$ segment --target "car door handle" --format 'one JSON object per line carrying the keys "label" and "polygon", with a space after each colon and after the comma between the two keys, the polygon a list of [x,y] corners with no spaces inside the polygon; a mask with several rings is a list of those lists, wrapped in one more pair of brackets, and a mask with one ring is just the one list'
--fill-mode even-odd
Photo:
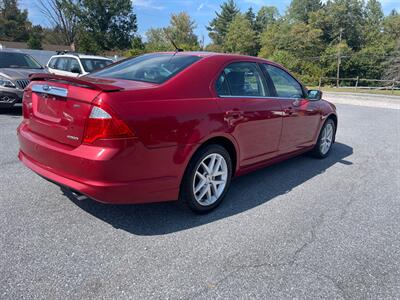
{"label": "car door handle", "polygon": [[229,111],[225,112],[225,116],[224,119],[230,126],[232,126],[236,123],[244,119],[244,115],[243,117],[244,112],[243,111],[233,110],[234,111]]}
{"label": "car door handle", "polygon": [[232,111],[228,111],[225,113],[225,117],[228,118],[239,119],[243,117],[243,111],[233,110]]}
{"label": "car door handle", "polygon": [[292,115],[294,113],[294,109],[291,107],[284,109],[285,116],[286,115]]}

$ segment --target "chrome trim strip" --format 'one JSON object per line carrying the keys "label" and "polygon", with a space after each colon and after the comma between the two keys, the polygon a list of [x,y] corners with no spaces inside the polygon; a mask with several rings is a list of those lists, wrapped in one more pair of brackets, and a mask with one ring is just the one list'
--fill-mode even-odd
{"label": "chrome trim strip", "polygon": [[62,97],[67,97],[68,95],[68,89],[48,85],[44,84],[35,84],[33,85],[32,86],[32,91],[34,92],[47,94]]}
{"label": "chrome trim strip", "polygon": [[241,98],[258,99],[256,98],[263,99],[269,99],[286,100],[294,100],[292,101],[304,99],[311,101],[314,101],[306,98],[287,98],[283,97],[265,96],[235,96],[219,95],[218,98]]}

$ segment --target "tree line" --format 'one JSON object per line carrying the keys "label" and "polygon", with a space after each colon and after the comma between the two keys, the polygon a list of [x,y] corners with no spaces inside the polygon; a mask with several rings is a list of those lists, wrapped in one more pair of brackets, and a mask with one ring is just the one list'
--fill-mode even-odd
{"label": "tree line", "polygon": [[137,34],[137,20],[131,0],[37,0],[44,17],[53,25],[50,29],[32,25],[28,19],[28,11],[18,9],[18,0],[0,0],[0,40],[26,41],[31,48],[40,48],[43,42],[57,44],[73,45],[77,51],[96,53],[102,53],[106,51],[119,51],[131,56],[149,52],[174,50],[171,40],[180,48],[187,50],[202,50],[259,56],[281,63],[308,83],[315,83],[320,76],[335,77],[339,68],[341,77],[382,78],[400,80],[400,14],[395,10],[385,17],[379,0],[292,0],[286,12],[281,15],[275,6],[263,6],[256,12],[252,7],[242,13],[234,0],[228,0],[222,3],[207,27],[211,43],[204,46],[204,37],[200,38],[195,34],[196,23],[185,11],[171,15],[169,25],[165,28],[150,28],[143,38]]}

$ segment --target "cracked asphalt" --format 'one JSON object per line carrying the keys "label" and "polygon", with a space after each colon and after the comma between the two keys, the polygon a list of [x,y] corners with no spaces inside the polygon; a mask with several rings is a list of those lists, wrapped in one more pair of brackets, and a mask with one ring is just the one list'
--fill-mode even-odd
{"label": "cracked asphalt", "polygon": [[69,198],[56,186],[44,180],[21,165],[17,159],[17,144],[15,130],[21,118],[19,109],[0,111],[0,299],[151,299],[168,298],[175,299],[256,298],[260,299],[319,298],[352,299],[400,299],[400,110],[375,106],[370,102],[364,107],[358,98],[357,105],[338,104],[339,126],[336,143],[330,157],[324,160],[316,160],[305,155],[236,179],[222,206],[213,213],[203,216],[194,215],[172,203],[129,206],[107,206],[88,200],[79,202]]}

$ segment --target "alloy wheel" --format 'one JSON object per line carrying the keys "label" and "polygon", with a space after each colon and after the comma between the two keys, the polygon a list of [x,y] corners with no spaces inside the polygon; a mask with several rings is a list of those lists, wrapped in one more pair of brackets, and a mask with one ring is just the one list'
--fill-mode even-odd
{"label": "alloy wheel", "polygon": [[196,202],[202,206],[209,206],[213,204],[217,201],[224,191],[228,178],[228,168],[227,163],[224,157],[217,153],[212,153],[207,156],[202,160],[198,166],[194,176],[193,185],[193,192]]}
{"label": "alloy wheel", "polygon": [[333,136],[333,128],[332,124],[328,123],[327,124],[324,128],[321,135],[320,150],[323,155],[325,155],[329,150],[332,144]]}

